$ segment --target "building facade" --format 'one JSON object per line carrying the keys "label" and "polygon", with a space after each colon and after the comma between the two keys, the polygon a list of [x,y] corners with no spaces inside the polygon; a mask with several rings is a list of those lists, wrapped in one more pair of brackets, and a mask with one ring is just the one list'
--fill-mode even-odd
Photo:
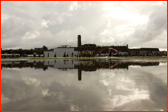
{"label": "building facade", "polygon": [[59,48],[54,48],[54,51],[44,51],[44,57],[76,57],[78,55],[78,51],[75,51],[74,48],[68,47],[57,47]]}

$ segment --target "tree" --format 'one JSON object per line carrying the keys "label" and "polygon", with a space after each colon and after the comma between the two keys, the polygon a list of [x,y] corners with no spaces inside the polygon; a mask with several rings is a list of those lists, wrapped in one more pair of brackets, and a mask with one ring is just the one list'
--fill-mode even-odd
{"label": "tree", "polygon": [[44,44],[43,49],[44,50],[48,50],[48,49]]}

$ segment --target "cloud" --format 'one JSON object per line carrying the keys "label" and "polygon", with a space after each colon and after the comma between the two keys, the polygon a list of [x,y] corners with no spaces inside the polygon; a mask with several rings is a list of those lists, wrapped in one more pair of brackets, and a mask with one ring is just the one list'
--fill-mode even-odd
{"label": "cloud", "polygon": [[[167,33],[165,33],[167,30],[167,6],[168,5],[164,4],[159,6],[154,10],[155,11],[151,13],[149,17],[148,23],[144,26],[138,27],[138,25],[135,29],[134,33],[133,33],[130,35],[128,35],[132,37],[127,37],[127,39],[132,38],[132,41],[130,41],[130,44],[134,45],[138,44],[136,45],[142,46],[144,42],[145,43],[147,43],[143,46],[147,46],[145,45],[150,44],[153,46],[159,47],[163,47],[164,44],[164,47],[167,47],[165,43],[165,40],[167,43]],[[151,42],[155,40],[156,40],[157,40],[158,44]],[[162,41],[158,41],[161,37],[163,39]]]}
{"label": "cloud", "polygon": [[[163,2],[134,2],[116,1],[118,2],[108,1],[105,2],[101,1],[61,1],[63,2],[55,1],[44,2],[28,1],[24,1],[20,2],[14,1],[2,1],[2,14],[1,12],[2,21],[1,19],[2,29],[1,37],[2,43],[2,48],[28,48],[41,47],[45,45],[50,48],[54,48],[60,45],[69,44],[71,45],[73,42],[73,46],[77,46],[77,35],[81,34],[82,38],[82,43],[94,43],[101,45],[122,45],[125,43],[129,44],[130,47],[134,47],[138,45],[140,47],[149,47],[149,45],[156,47],[168,48],[166,43],[165,45],[165,41],[167,41],[167,23],[167,4]],[[160,38],[164,39],[158,42],[157,46],[154,42]]]}

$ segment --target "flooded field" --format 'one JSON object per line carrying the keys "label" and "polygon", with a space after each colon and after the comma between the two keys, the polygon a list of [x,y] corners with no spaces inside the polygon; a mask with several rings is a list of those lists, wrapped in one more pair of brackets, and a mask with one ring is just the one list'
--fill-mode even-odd
{"label": "flooded field", "polygon": [[98,59],[100,60],[60,60],[38,61],[1,61],[1,105],[2,111],[73,111],[77,110],[82,111],[138,111],[167,111],[167,61],[133,61]]}

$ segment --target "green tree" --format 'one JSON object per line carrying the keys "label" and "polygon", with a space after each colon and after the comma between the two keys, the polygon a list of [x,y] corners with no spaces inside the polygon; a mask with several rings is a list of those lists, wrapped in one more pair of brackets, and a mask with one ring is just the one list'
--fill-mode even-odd
{"label": "green tree", "polygon": [[43,49],[44,50],[48,50],[48,49],[44,44]]}

